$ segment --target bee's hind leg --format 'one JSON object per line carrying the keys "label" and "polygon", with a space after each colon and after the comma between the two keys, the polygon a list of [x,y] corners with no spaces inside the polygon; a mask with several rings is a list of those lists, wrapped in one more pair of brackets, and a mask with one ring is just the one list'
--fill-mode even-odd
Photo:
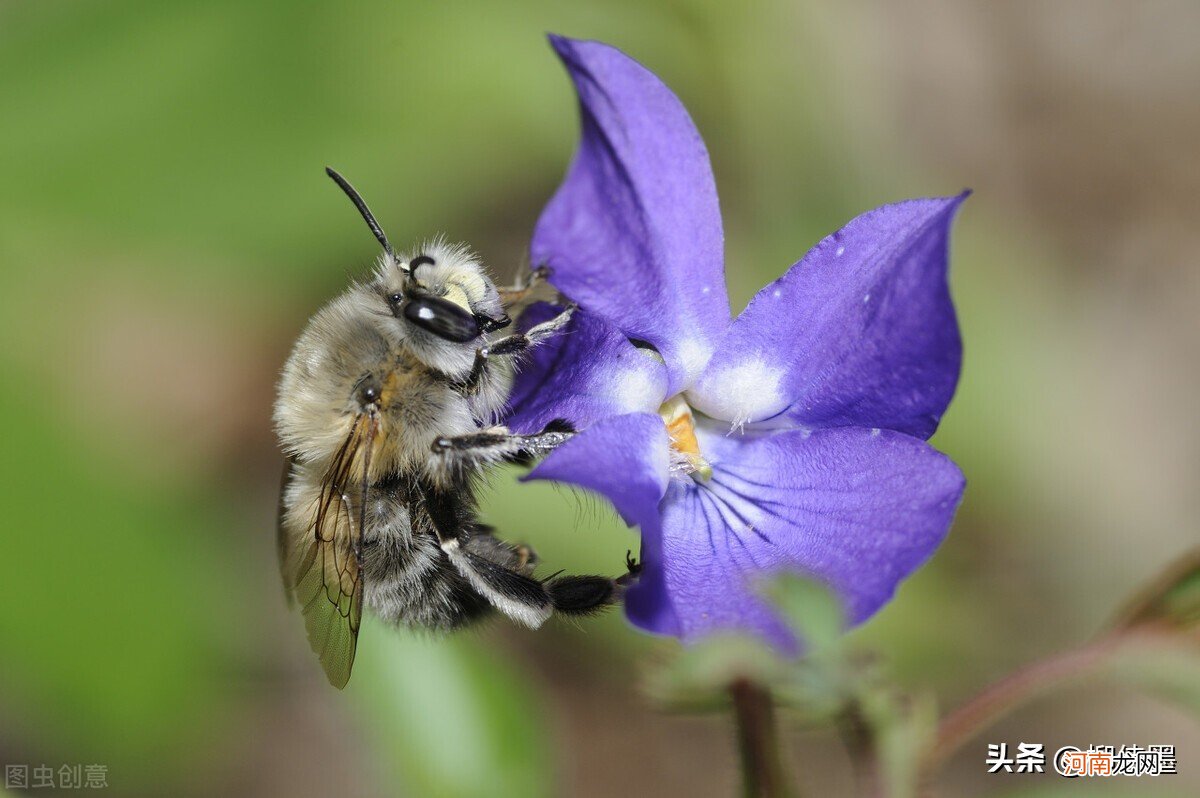
{"label": "bee's hind leg", "polygon": [[528,547],[511,545],[490,536],[480,536],[443,546],[451,561],[473,587],[495,607],[509,617],[532,628],[537,628],[554,612],[575,616],[585,616],[594,614],[620,602],[631,580],[629,574],[616,579],[593,575],[556,575],[540,582],[530,576],[537,558]]}
{"label": "bee's hind leg", "polygon": [[643,567],[627,551],[626,558],[627,572],[616,579],[600,576],[555,576],[544,583],[556,611],[569,615],[588,615],[593,614],[621,601],[627,589],[637,581]]}
{"label": "bee's hind leg", "polygon": [[513,544],[493,536],[494,529],[478,526],[473,533],[462,545],[467,549],[501,566],[515,571],[525,576],[530,576],[538,561],[537,555],[533,548],[524,544]]}
{"label": "bee's hind leg", "polygon": [[569,575],[552,578],[543,584],[556,611],[567,615],[584,616],[593,614],[619,602],[623,595],[625,588],[618,581],[608,577],[585,575]]}
{"label": "bee's hind leg", "polygon": [[494,607],[513,619],[531,628],[538,628],[553,612],[554,606],[542,583],[528,575],[536,561],[529,549],[522,565],[520,550],[492,536],[489,530],[479,530],[471,511],[464,508],[452,491],[441,490],[429,484],[422,487],[423,501],[441,548],[454,568],[468,583],[473,590],[482,596]]}
{"label": "bee's hind leg", "polygon": [[620,601],[632,575],[636,573],[636,565],[629,560],[629,574],[617,579],[599,576],[555,575],[543,581],[530,576],[537,562],[536,554],[527,546],[511,544],[493,536],[490,528],[480,526],[446,493],[429,486],[424,491],[425,505],[442,549],[452,564],[468,583],[494,607],[512,619],[532,628],[539,628],[554,611],[578,616],[591,614]]}
{"label": "bee's hind leg", "polygon": [[465,556],[455,563],[460,569],[467,568],[471,573],[463,573],[477,590],[483,582],[485,589],[479,590],[495,607],[516,620],[536,629],[554,611],[573,616],[590,616],[622,600],[628,582],[625,577],[617,579],[593,575],[556,575],[540,581],[530,577],[537,559],[524,559],[523,552],[533,553],[528,547],[510,545],[493,538],[471,538],[458,547]]}

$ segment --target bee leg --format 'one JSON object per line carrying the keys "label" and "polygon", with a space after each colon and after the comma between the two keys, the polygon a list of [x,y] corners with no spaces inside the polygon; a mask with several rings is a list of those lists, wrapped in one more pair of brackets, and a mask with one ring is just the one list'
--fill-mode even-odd
{"label": "bee leg", "polygon": [[542,432],[526,435],[513,434],[501,426],[482,432],[459,436],[436,438],[432,445],[433,452],[446,456],[453,462],[457,454],[466,459],[491,461],[517,460],[525,456],[545,454],[564,443],[575,433],[567,422],[551,422]]}
{"label": "bee leg", "polygon": [[529,545],[522,543],[512,543],[495,537],[496,528],[492,525],[474,521],[470,526],[471,531],[469,541],[480,553],[484,553],[490,546],[492,551],[503,553],[502,563],[517,567],[519,570],[527,567],[531,568],[538,563],[539,558],[535,550]]}
{"label": "bee leg", "polygon": [[624,585],[609,577],[586,575],[566,575],[550,579],[544,585],[555,610],[567,615],[584,616],[596,613],[607,607],[619,602],[624,593]]}
{"label": "bee leg", "polygon": [[483,378],[486,372],[486,367],[491,353],[488,346],[483,346],[476,350],[471,372],[458,386],[458,390],[465,395],[472,395],[478,393]]}
{"label": "bee leg", "polygon": [[637,559],[633,557],[631,551],[627,550],[625,559],[627,570],[625,574],[616,580],[617,584],[623,587],[628,587],[636,583],[643,569],[643,565]]}
{"label": "bee leg", "polygon": [[516,356],[545,341],[564,328],[569,321],[575,309],[575,305],[569,305],[566,309],[551,319],[535,326],[525,333],[518,333],[506,336],[491,344],[479,347],[476,351],[471,370],[467,377],[456,385],[461,393],[468,395],[477,393],[485,376],[489,358],[499,356]]}
{"label": "bee leg", "polygon": [[452,564],[468,583],[494,607],[512,619],[531,628],[539,628],[555,610],[570,615],[587,615],[619,602],[628,584],[624,577],[619,579],[597,576],[555,576],[541,582],[529,576],[536,562],[536,557],[528,547],[511,545],[488,534],[475,534],[475,525],[450,494],[429,486],[424,490],[425,504],[443,550]]}
{"label": "bee leg", "polygon": [[507,308],[512,305],[518,304],[526,300],[527,296],[539,285],[547,280],[551,273],[550,266],[540,265],[530,270],[527,275],[519,276],[514,286],[497,289],[502,303]]}
{"label": "bee leg", "polygon": [[487,347],[489,356],[510,356],[522,354],[529,349],[547,340],[565,328],[577,307],[572,303],[556,316],[531,328],[525,334],[517,333],[501,338]]}
{"label": "bee leg", "polygon": [[490,532],[483,534],[476,533],[467,539],[462,545],[467,549],[501,566],[515,571],[525,576],[530,576],[538,561],[536,553],[530,546],[522,544],[513,544],[492,536]]}
{"label": "bee leg", "polygon": [[468,543],[456,538],[442,543],[441,547],[458,572],[464,577],[474,590],[480,594],[493,606],[509,617],[531,628],[539,628],[555,609],[552,600],[542,583],[528,576],[478,553]]}
{"label": "bee leg", "polygon": [[599,576],[554,576],[544,584],[556,611],[570,615],[588,615],[593,614],[621,601],[627,589],[635,583],[642,570],[641,564],[633,557],[631,552],[626,552],[626,573],[615,579]]}
{"label": "bee leg", "polygon": [[508,616],[532,628],[537,628],[555,611],[574,616],[591,615],[619,602],[628,586],[623,580],[591,575],[562,575],[541,582],[530,577],[534,562],[519,563],[521,550],[529,551],[528,547],[515,547],[492,538],[469,538],[443,548],[457,569],[492,605]]}
{"label": "bee leg", "polygon": [[554,612],[551,600],[542,584],[509,565],[514,552],[510,547],[501,552],[500,546],[507,546],[488,535],[473,535],[474,522],[469,513],[449,491],[443,491],[427,485],[422,490],[425,506],[443,551],[457,571],[466,579],[470,586],[494,607],[513,619],[531,628],[538,628]]}

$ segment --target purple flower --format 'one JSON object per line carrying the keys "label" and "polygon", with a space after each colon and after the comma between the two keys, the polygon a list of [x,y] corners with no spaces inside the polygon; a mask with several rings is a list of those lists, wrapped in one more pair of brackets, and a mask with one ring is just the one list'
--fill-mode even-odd
{"label": "purple flower", "polygon": [[551,37],[579,93],[583,140],[564,182],[539,219],[532,244],[533,260],[552,266],[555,287],[581,305],[568,333],[538,351],[514,390],[510,427],[530,433],[554,419],[568,419],[581,431],[528,475],[573,484],[606,495],[628,524],[642,527],[642,577],[626,598],[628,617],[643,629],[691,640],[717,629],[750,630],[793,652],[799,643],[757,591],[755,582],[771,572],[797,571],[826,583],[842,598],[850,623],[863,622],[891,598],[898,583],[928,559],[946,534],[965,486],[956,465],[926,443],[951,399],[960,370],[961,342],[946,280],[949,227],[964,195],[897,203],[866,213],[824,240],[731,320],[723,273],[723,234],[715,186],[705,146],[681,102],[652,73],[609,45]]}

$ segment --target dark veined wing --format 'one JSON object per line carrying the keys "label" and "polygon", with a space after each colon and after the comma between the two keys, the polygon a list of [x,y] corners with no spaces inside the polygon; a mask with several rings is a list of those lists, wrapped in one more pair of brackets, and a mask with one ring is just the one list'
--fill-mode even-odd
{"label": "dark veined wing", "polygon": [[366,497],[366,478],[375,430],[375,420],[365,415],[359,415],[321,482],[318,500],[313,519],[299,543],[301,554],[290,583],[293,595],[303,613],[310,645],[318,656],[330,683],[341,690],[348,682],[354,661],[362,613],[363,579],[361,552],[362,527],[365,519],[365,501],[360,501],[357,513],[352,510],[348,484],[356,460],[362,459],[363,484],[358,496]]}

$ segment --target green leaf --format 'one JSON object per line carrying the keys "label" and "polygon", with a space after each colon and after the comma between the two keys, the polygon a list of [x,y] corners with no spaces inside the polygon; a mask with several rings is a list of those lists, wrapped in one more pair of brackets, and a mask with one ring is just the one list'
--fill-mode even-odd
{"label": "green leaf", "polygon": [[550,795],[554,776],[534,687],[519,678],[514,668],[484,639],[467,633],[438,639],[393,629],[369,618],[361,636],[355,672],[346,691],[357,704],[371,755],[367,760],[380,764],[381,793],[443,796],[457,798]]}

